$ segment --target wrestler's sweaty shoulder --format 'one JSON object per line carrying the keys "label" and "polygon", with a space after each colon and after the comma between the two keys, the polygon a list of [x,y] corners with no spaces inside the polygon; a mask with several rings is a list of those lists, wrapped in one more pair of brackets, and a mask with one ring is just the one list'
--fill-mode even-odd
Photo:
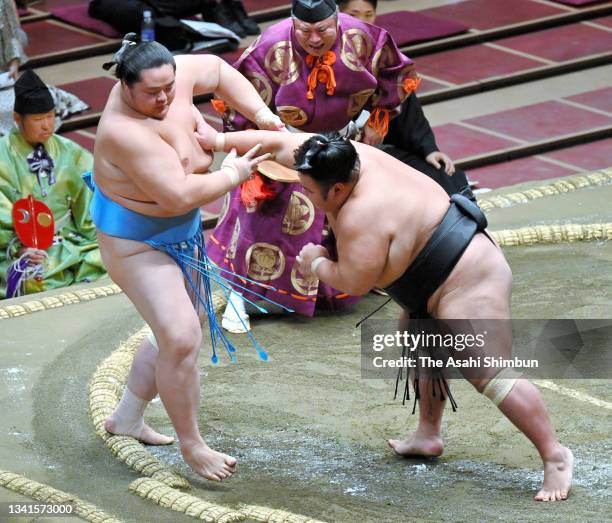
{"label": "wrestler's sweaty shoulder", "polygon": [[384,214],[387,203],[380,192],[380,188],[374,188],[372,179],[367,169],[362,167],[358,182],[354,187],[350,194],[337,213],[335,224],[338,231],[350,234],[361,229],[371,227],[377,227],[380,223],[379,218]]}
{"label": "wrestler's sweaty shoulder", "polygon": [[381,151],[369,148],[368,154],[361,154],[362,164],[360,178],[355,195],[353,206],[359,208],[354,213],[363,216],[368,216],[389,234],[394,237],[414,236],[437,225],[448,206],[448,197],[442,189],[424,175]]}

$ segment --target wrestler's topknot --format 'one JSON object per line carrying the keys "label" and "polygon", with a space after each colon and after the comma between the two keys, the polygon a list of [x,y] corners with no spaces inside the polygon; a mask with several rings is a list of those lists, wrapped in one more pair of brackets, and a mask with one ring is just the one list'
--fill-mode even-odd
{"label": "wrestler's topknot", "polygon": [[294,155],[295,169],[312,177],[321,187],[325,193],[336,183],[348,183],[354,181],[358,175],[360,167],[359,159],[355,148],[352,142],[337,132],[327,132],[313,136],[305,142],[296,150]]}
{"label": "wrestler's topknot", "polygon": [[116,65],[114,74],[120,80],[131,87],[135,83],[139,81],[143,70],[156,68],[165,65],[171,65],[176,71],[176,64],[173,55],[166,47],[159,43],[154,41],[150,42],[138,42],[138,36],[134,33],[129,33],[124,36],[121,48],[115,54],[110,62],[104,64],[103,67],[107,70]]}

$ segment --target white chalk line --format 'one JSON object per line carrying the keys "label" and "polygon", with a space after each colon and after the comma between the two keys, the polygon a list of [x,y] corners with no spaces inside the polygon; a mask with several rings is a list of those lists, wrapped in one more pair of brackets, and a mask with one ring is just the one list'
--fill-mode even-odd
{"label": "white chalk line", "polygon": [[600,407],[610,410],[612,410],[612,403],[592,396],[588,394],[557,384],[548,380],[532,380],[537,386],[551,390],[563,395]]}

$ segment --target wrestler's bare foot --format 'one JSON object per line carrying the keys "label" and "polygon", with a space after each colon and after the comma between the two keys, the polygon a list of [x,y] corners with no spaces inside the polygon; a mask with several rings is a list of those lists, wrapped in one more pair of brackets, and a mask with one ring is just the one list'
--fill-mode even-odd
{"label": "wrestler's bare foot", "polygon": [[187,444],[181,444],[181,452],[187,464],[198,474],[207,479],[215,481],[221,481],[230,477],[235,471],[237,460],[230,456],[216,451],[207,446],[203,441],[191,445]]}
{"label": "wrestler's bare foot", "polygon": [[412,435],[404,440],[397,440],[391,439],[387,441],[389,445],[397,455],[408,457],[435,457],[439,456],[443,453],[444,447],[442,438],[438,435],[431,435],[425,436],[416,432]]}
{"label": "wrestler's bare foot", "polygon": [[106,431],[112,434],[119,435],[125,435],[133,437],[146,444],[151,445],[168,445],[174,443],[174,438],[159,433],[155,431],[147,425],[143,423],[139,426],[127,428],[128,427],[121,427],[111,414],[111,416],[105,420],[104,426]]}
{"label": "wrestler's bare foot", "polygon": [[533,497],[537,501],[559,501],[567,499],[571,488],[573,472],[574,459],[571,450],[565,447],[561,447],[557,454],[544,461],[544,480],[542,489]]}

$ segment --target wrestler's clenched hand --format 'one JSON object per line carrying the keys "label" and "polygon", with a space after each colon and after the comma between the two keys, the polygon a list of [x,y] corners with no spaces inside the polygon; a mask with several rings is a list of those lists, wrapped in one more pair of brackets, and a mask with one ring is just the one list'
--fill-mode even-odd
{"label": "wrestler's clenched hand", "polygon": [[221,170],[227,171],[234,186],[238,185],[248,179],[249,179],[253,171],[255,171],[259,163],[267,159],[271,156],[269,152],[262,155],[257,156],[258,151],[261,149],[261,144],[258,144],[241,157],[238,157],[235,149],[231,150],[224,160],[221,166]]}
{"label": "wrestler's clenched hand", "polygon": [[280,117],[272,112],[269,107],[264,107],[258,111],[255,115],[255,121],[259,129],[265,130],[280,131],[287,131],[286,127],[284,123],[280,118]]}
{"label": "wrestler's clenched hand", "polygon": [[215,129],[208,125],[199,125],[194,133],[196,139],[204,151],[215,151],[215,143],[216,137],[218,133]]}
{"label": "wrestler's clenched hand", "polygon": [[329,258],[329,253],[327,249],[320,245],[316,245],[312,243],[308,243],[301,248],[299,255],[295,258],[299,265],[299,269],[302,274],[307,277],[311,274],[311,267],[312,261],[319,257]]}

